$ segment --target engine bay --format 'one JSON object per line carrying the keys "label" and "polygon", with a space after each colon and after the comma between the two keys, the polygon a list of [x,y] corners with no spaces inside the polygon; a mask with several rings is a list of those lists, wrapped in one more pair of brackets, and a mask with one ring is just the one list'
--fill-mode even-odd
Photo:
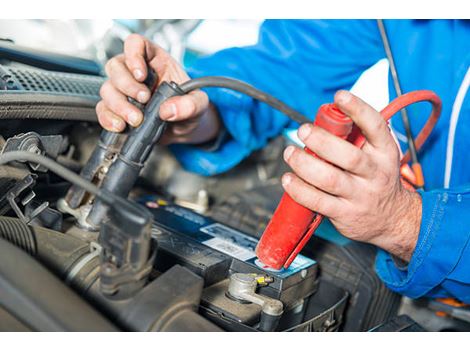
{"label": "engine bay", "polygon": [[[137,170],[135,183],[117,185],[116,192],[100,193],[107,174],[119,158],[126,137],[103,133],[97,122],[94,108],[99,98],[99,90],[104,78],[95,74],[46,69],[4,58],[0,66],[0,156],[15,152],[25,152],[52,159],[64,169],[86,177],[98,190],[93,194],[43,163],[20,158],[0,167],[0,321],[0,330],[13,331],[360,331],[422,331],[424,322],[433,321],[426,328],[459,330],[467,328],[468,323],[448,315],[433,323],[437,318],[427,302],[404,304],[403,298],[387,289],[374,273],[375,247],[337,237],[328,222],[322,227],[288,269],[273,270],[256,259],[255,247],[282,194],[279,178],[285,167],[279,160],[287,141],[282,136],[272,140],[266,148],[254,154],[234,169],[220,176],[202,177],[183,170],[167,148],[158,145],[152,149],[142,171]],[[100,214],[91,223],[88,218],[100,200],[110,217],[104,224]],[[92,164],[95,157],[100,159],[100,164]],[[120,177],[117,181],[125,183],[128,178]]]}

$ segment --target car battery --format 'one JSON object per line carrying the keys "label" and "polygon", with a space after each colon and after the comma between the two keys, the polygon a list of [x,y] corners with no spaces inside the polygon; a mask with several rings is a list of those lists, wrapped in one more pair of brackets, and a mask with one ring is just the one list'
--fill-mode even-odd
{"label": "car battery", "polygon": [[255,254],[257,239],[246,234],[187,209],[155,197],[149,196],[140,201],[152,212],[154,219],[152,235],[158,242],[158,249],[155,269],[162,272],[177,264],[183,265],[204,278],[206,288],[227,278],[233,273],[251,273],[264,274],[273,278],[273,282],[259,289],[259,293],[282,301],[287,305],[294,303],[307,297],[316,291],[317,283],[317,273],[318,265],[314,260],[301,255],[296,258],[289,268],[280,270],[272,270],[259,262]]}

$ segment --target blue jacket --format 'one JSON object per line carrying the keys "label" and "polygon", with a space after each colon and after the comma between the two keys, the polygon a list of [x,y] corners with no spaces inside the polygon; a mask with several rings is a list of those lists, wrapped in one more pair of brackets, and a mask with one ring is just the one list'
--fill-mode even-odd
{"label": "blue jacket", "polygon": [[[430,20],[390,20],[385,22],[404,92],[421,89],[434,90],[443,99],[443,111],[440,120],[419,155],[424,171],[428,191],[422,193],[423,205],[423,216],[417,245],[409,265],[405,268],[397,267],[388,253],[379,250],[376,262],[377,273],[390,289],[408,296],[455,297],[470,304],[470,172],[468,168],[470,161],[470,96],[467,92],[470,79],[470,21]],[[332,101],[335,92],[340,89],[350,89],[363,71],[385,56],[375,20],[271,20],[261,26],[258,44],[254,46],[228,49],[199,60],[189,71],[191,76],[224,75],[244,80],[274,95],[313,119],[320,104]],[[230,137],[213,153],[192,146],[178,145],[172,147],[184,168],[206,175],[216,174],[230,169],[253,151],[266,145],[269,139],[282,133],[284,128],[296,126],[286,116],[241,94],[223,89],[207,89],[210,99],[216,106],[224,122]],[[412,130],[415,136],[429,115],[429,105],[415,104],[409,108]],[[404,135],[401,118],[397,115],[391,120],[394,130]],[[389,78],[390,98],[397,96]],[[402,151],[408,147],[403,143]]]}

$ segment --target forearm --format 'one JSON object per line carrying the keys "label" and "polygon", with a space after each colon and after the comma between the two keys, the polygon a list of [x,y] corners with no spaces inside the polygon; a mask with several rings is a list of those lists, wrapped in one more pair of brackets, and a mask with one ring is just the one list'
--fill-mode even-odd
{"label": "forearm", "polygon": [[422,201],[422,216],[418,238],[414,250],[407,266],[403,268],[398,267],[393,259],[388,253],[380,251],[377,258],[376,268],[378,274],[390,289],[403,294],[415,298],[426,295],[434,297],[454,297],[468,303],[470,302],[470,277],[468,269],[470,262],[470,216],[470,186],[461,189],[447,190],[439,190],[421,193]]}

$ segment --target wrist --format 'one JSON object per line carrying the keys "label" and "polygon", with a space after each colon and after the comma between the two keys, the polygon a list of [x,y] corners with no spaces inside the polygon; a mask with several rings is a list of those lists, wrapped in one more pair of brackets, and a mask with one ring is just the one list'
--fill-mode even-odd
{"label": "wrist", "polygon": [[422,214],[422,203],[421,196],[416,192],[411,192],[402,188],[396,202],[393,205],[393,215],[389,217],[388,225],[380,238],[378,238],[375,244],[393,255],[409,263],[415,248],[419,236]]}

